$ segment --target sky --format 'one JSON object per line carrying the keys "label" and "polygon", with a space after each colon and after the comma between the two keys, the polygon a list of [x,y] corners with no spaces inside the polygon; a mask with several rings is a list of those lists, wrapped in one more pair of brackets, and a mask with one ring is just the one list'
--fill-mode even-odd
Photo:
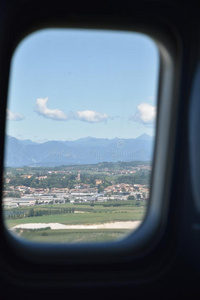
{"label": "sky", "polygon": [[36,142],[44,142],[50,140],[74,140],[89,136],[99,138],[135,138],[144,133],[154,136],[155,128],[159,64],[159,54],[156,44],[148,37],[142,34],[130,32],[74,29],[45,29],[36,32],[25,38],[17,47],[12,58],[8,98],[6,134],[21,139],[29,139]]}

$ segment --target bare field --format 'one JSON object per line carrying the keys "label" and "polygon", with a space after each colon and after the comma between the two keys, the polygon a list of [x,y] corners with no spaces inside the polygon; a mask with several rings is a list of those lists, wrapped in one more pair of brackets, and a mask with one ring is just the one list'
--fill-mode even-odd
{"label": "bare field", "polygon": [[127,221],[125,222],[114,222],[101,224],[85,225],[66,225],[59,223],[34,223],[20,224],[13,227],[12,226],[12,230],[19,229],[40,229],[49,228],[53,230],[64,229],[136,229],[141,223],[141,221]]}

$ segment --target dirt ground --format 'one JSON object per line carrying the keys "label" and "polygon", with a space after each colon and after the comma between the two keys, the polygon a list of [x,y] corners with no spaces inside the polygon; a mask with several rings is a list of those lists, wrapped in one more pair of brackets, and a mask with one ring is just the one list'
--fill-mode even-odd
{"label": "dirt ground", "polygon": [[23,229],[41,229],[49,227],[53,230],[60,229],[136,229],[141,223],[141,221],[127,221],[123,222],[116,222],[100,224],[86,225],[66,225],[58,223],[32,223],[22,224],[15,226],[12,228],[13,230],[18,228]]}

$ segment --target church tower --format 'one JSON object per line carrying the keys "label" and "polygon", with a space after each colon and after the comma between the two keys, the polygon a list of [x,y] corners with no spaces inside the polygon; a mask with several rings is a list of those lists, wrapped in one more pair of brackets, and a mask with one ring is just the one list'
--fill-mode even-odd
{"label": "church tower", "polygon": [[80,181],[80,170],[78,170],[77,179],[77,181]]}

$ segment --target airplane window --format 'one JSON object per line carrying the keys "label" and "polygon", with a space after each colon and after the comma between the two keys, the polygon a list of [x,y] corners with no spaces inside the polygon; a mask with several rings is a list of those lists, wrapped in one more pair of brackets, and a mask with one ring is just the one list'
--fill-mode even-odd
{"label": "airplane window", "polygon": [[145,218],[150,197],[150,184],[155,137],[159,57],[159,53],[155,42],[144,34],[130,32],[116,31],[65,29],[44,29],[31,34],[18,45],[12,59],[7,110],[7,114],[4,171],[3,209],[5,226],[13,234],[29,241],[63,243],[99,242],[117,240],[136,230]]}

